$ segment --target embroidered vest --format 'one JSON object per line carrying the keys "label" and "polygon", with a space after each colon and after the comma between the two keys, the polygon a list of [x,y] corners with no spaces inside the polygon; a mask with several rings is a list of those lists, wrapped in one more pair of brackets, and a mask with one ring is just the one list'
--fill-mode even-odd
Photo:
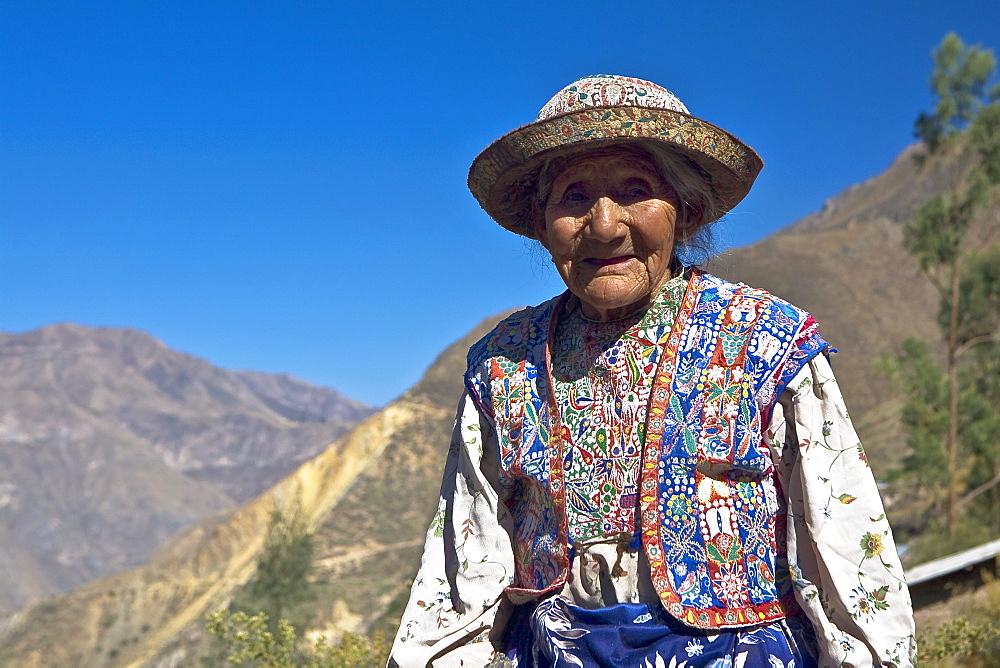
{"label": "embroidered vest", "polygon": [[[762,434],[781,390],[812,357],[827,348],[810,315],[765,292],[694,271],[677,315],[654,340],[666,341],[656,359],[641,465],[639,499],[641,541],[651,569],[652,581],[666,610],[688,625],[704,628],[729,628],[763,623],[784,617],[793,598],[784,550],[783,497]],[[569,566],[563,461],[568,449],[551,388],[549,338],[566,295],[510,316],[470,350],[466,384],[481,410],[493,420],[499,442],[500,480],[508,493],[507,504],[514,520],[515,577],[505,592],[514,603],[522,603],[559,590],[566,582]]]}

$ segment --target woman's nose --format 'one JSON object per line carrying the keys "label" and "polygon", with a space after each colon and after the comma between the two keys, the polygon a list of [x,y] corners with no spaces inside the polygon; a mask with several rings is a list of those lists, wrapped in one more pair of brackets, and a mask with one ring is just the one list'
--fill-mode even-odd
{"label": "woman's nose", "polygon": [[611,241],[621,236],[624,232],[628,214],[621,205],[608,196],[602,196],[595,203],[591,211],[590,230],[591,236],[601,241]]}

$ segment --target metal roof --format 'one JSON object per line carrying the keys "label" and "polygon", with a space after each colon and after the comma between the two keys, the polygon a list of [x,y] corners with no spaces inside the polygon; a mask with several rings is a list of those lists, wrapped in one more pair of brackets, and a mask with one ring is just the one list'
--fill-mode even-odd
{"label": "metal roof", "polygon": [[905,579],[909,587],[938,577],[952,573],[996,557],[1000,552],[1000,539],[970,549],[927,562],[916,566],[905,572]]}

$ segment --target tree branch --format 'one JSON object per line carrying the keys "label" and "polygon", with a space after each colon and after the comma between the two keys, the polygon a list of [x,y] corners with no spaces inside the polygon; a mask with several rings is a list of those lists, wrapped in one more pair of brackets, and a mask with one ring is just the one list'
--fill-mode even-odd
{"label": "tree branch", "polygon": [[991,341],[994,341],[997,337],[997,333],[991,333],[991,334],[979,336],[968,340],[962,344],[956,349],[955,354],[956,358],[960,357],[972,348],[977,345]]}
{"label": "tree branch", "polygon": [[991,480],[968,492],[957,502],[957,510],[961,510],[966,505],[979,495],[997,486],[1000,482],[1000,473],[997,473]]}

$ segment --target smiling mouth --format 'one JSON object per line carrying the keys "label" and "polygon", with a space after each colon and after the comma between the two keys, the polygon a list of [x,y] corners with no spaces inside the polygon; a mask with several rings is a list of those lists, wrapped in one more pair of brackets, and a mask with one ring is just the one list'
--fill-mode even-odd
{"label": "smiling mouth", "polygon": [[610,266],[624,264],[635,258],[635,255],[624,255],[608,258],[599,258],[595,257],[587,258],[586,262],[598,267]]}

